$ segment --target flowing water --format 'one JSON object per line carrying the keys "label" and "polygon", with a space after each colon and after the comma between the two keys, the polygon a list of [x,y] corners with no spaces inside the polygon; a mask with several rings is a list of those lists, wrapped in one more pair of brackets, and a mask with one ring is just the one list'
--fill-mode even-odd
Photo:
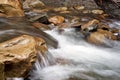
{"label": "flowing water", "polygon": [[[45,31],[59,41],[59,48],[57,49],[49,49],[50,53],[51,53],[58,63],[55,64],[50,66],[47,66],[39,70],[37,70],[33,73],[31,74],[36,74],[31,77],[31,80],[120,80],[120,42],[114,41],[116,42],[112,42],[109,44],[111,47],[99,47],[89,44],[83,40],[83,36],[79,33],[75,33],[74,30],[70,29],[64,29],[66,30],[62,33],[57,33],[59,32],[55,30],[49,31]],[[114,27],[116,25],[119,29],[120,27],[120,26],[119,22],[116,22],[110,25]]]}
{"label": "flowing water", "polygon": [[[64,32],[60,33],[56,30],[48,31],[45,32],[47,33],[54,37],[54,38],[58,40],[59,44],[59,48],[55,49],[51,48],[49,50],[50,53],[48,53],[44,56],[40,55],[39,53],[38,58],[38,59],[35,64],[33,69],[30,73],[31,76],[28,78],[31,80],[120,80],[120,42],[114,41],[115,42],[110,42],[109,45],[111,47],[105,47],[97,46],[87,43],[83,38],[82,34],[78,33],[77,33],[72,29],[65,29]],[[112,27],[116,27],[120,28],[120,22],[115,22],[112,24],[109,25]],[[22,80],[17,78],[13,80]],[[42,61],[40,60],[39,62],[39,56],[42,60]],[[43,63],[38,63],[41,61]],[[29,79],[24,79],[27,80]]]}

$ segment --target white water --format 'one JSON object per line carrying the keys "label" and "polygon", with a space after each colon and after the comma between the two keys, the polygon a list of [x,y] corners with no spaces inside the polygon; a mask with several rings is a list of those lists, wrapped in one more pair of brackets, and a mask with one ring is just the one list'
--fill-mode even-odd
{"label": "white water", "polygon": [[[54,61],[52,57],[49,57],[46,61],[44,57],[42,57],[45,62],[44,67],[41,68],[41,65],[39,66],[39,63],[36,62],[35,66],[38,66],[38,68],[31,73],[33,75],[29,78],[32,80],[69,80],[120,80],[120,42],[111,42],[110,44],[111,48],[101,47],[97,47],[93,45],[89,44],[82,39],[82,35],[78,34],[75,33],[74,30],[67,29],[66,31],[61,34],[60,34],[55,30],[51,31],[47,31],[47,33],[51,35],[59,41],[59,48],[57,49],[49,49],[50,53],[54,56],[54,59],[58,59],[59,61],[59,63],[55,64],[50,66],[49,62],[46,62],[50,60]],[[119,22],[115,22],[114,25],[110,25],[114,27],[116,24],[119,29],[120,27],[120,26]]]}
{"label": "white water", "polygon": [[[37,79],[44,80],[66,80],[70,78],[78,78],[73,80],[120,80],[120,46],[120,42],[113,42],[110,44],[112,48],[101,47],[97,47],[93,45],[89,44],[82,39],[82,34],[80,37],[80,33],[78,36],[73,30],[68,30],[70,29],[66,30],[61,34],[60,34],[53,30],[54,31],[47,31],[47,32],[59,41],[59,48],[57,49],[51,49],[49,50],[53,55],[56,58],[61,60],[62,64],[59,64],[59,63],[55,65],[46,67],[39,71],[37,71]],[[116,26],[118,23],[116,24],[115,22]],[[118,27],[120,27],[119,24]]]}

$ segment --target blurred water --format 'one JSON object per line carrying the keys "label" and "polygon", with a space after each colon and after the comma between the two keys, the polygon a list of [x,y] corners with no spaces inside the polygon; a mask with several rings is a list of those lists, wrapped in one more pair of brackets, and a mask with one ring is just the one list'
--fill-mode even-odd
{"label": "blurred water", "polygon": [[[110,46],[112,47],[98,47],[94,45],[92,45],[86,42],[83,38],[82,34],[75,33],[74,30],[70,29],[65,29],[63,33],[59,33],[59,32],[55,30],[49,31],[45,31],[59,41],[59,48],[57,49],[49,49],[49,52],[52,53],[53,57],[50,57],[46,59],[46,57],[42,57],[45,59],[43,59],[45,64],[41,67],[37,67],[38,66],[42,64],[37,62],[36,61],[35,67],[38,69],[33,69],[31,73],[30,73],[31,75],[30,80],[120,80],[120,42],[114,41],[115,42],[110,42]],[[62,60],[56,64],[50,65],[48,61],[54,62],[56,60],[54,59]],[[119,29],[120,26],[120,23],[118,22],[116,22],[110,25],[113,27],[116,25]],[[47,55],[49,56],[48,53]],[[16,80],[18,80],[17,78]]]}

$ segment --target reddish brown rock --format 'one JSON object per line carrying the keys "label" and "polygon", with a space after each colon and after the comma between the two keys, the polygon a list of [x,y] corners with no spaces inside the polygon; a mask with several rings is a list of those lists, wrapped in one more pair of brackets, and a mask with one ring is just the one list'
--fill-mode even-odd
{"label": "reddish brown rock", "polygon": [[65,21],[64,17],[60,16],[53,16],[51,17],[47,20],[51,23],[52,23],[56,25],[64,22]]}
{"label": "reddish brown rock", "polygon": [[22,5],[20,0],[0,0],[0,11],[3,11],[1,12],[7,15],[7,17],[20,17],[24,16],[24,12],[22,8]]}

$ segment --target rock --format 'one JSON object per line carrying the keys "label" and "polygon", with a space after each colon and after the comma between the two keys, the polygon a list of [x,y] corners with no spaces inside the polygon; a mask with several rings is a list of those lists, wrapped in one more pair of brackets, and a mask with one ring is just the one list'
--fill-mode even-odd
{"label": "rock", "polygon": [[34,16],[29,19],[29,21],[33,22],[37,21],[44,24],[49,24],[49,23],[48,19],[47,14],[43,14],[45,13]]}
{"label": "rock", "polygon": [[87,41],[94,44],[99,45],[101,45],[106,44],[107,40],[116,40],[117,38],[118,37],[114,36],[114,34],[108,31],[102,30],[103,29],[98,29],[98,31],[96,32],[91,33],[87,38]]}
{"label": "rock", "polygon": [[97,28],[109,31],[111,28],[107,25],[100,23],[99,22],[99,27]]}
{"label": "rock", "polygon": [[38,0],[25,0],[24,4],[23,2],[23,7],[24,9],[31,8],[39,8],[45,6],[45,5],[42,1]]}
{"label": "rock", "polygon": [[52,29],[48,26],[44,24],[37,22],[32,23],[33,26],[39,29],[45,30],[49,30]]}
{"label": "rock", "polygon": [[[7,15],[6,14],[0,13],[0,17],[6,17]],[[1,12],[1,11],[0,11]]]}
{"label": "rock", "polygon": [[38,51],[39,51],[44,55],[48,50],[45,40],[41,39],[43,38],[35,37],[36,45],[38,47],[36,47]]}
{"label": "rock", "polygon": [[92,10],[92,13],[95,14],[103,14],[105,12],[102,10]]}
{"label": "rock", "polygon": [[36,13],[42,13],[47,12],[51,9],[47,8],[43,8],[45,9],[33,9],[32,11]]}
{"label": "rock", "polygon": [[57,25],[58,27],[58,29],[65,28],[70,28],[70,26],[71,28],[70,23],[62,23]]}
{"label": "rock", "polygon": [[112,40],[117,40],[116,36],[110,31],[102,30],[103,29],[98,29],[97,31],[102,34],[104,34],[107,39]]}
{"label": "rock", "polygon": [[82,10],[85,9],[85,6],[74,6],[74,9],[78,10]]}
{"label": "rock", "polygon": [[83,13],[86,14],[91,13],[91,10],[83,10]]}
{"label": "rock", "polygon": [[67,11],[68,8],[66,7],[57,7],[59,8],[55,8],[52,10],[56,12],[63,11]]}
{"label": "rock", "polygon": [[58,41],[50,35],[46,33],[40,29],[37,29],[31,25],[31,23],[25,19],[21,18],[0,18],[0,25],[1,23],[0,28],[0,33],[1,31],[0,36],[0,42],[5,42],[3,41],[8,40],[17,36],[24,35],[24,34],[32,36],[40,37],[44,39],[46,41],[47,45],[51,46],[49,47],[57,48],[58,46]]}
{"label": "rock", "polygon": [[24,12],[22,8],[22,5],[20,0],[0,0],[0,11],[3,11],[1,12],[7,15],[7,17],[20,17],[24,16]]}
{"label": "rock", "polygon": [[70,11],[62,11],[59,13],[64,14],[70,14],[72,12]]}
{"label": "rock", "polygon": [[47,20],[51,23],[52,23],[56,25],[64,22],[65,21],[64,17],[60,16],[53,16],[51,17]]}
{"label": "rock", "polygon": [[0,80],[5,80],[4,69],[4,65],[1,61],[0,63]]}
{"label": "rock", "polygon": [[36,42],[34,38],[30,36],[26,35],[22,35],[22,36],[17,37],[10,40],[6,41],[2,43],[0,43],[0,62],[4,63],[5,70],[4,68],[5,76],[8,77],[25,77],[27,73],[28,73],[36,59],[37,55],[36,57],[37,53],[36,46]]}
{"label": "rock", "polygon": [[92,20],[91,20],[85,24],[81,26],[81,30],[84,31],[91,31],[95,29],[97,29],[99,22],[98,20],[94,19]]}

